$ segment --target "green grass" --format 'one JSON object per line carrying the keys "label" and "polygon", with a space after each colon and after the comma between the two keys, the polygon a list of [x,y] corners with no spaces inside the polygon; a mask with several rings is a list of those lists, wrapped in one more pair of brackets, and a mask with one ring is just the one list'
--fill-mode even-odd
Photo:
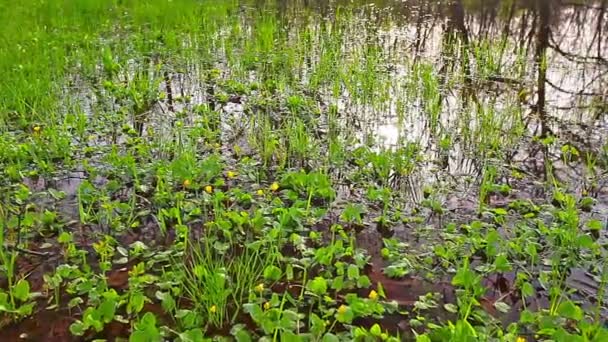
{"label": "green grass", "polygon": [[[408,23],[382,5],[362,7],[366,1],[306,6],[303,2],[209,0],[91,1],[26,1],[0,4],[0,146],[0,331],[45,340],[49,329],[20,332],[27,317],[40,321],[43,314],[67,311],[76,318],[68,333],[87,341],[111,334],[110,324],[124,327],[116,337],[137,341],[199,341],[228,335],[238,340],[349,341],[477,341],[565,340],[598,341],[606,339],[605,319],[606,255],[601,199],[597,196],[606,164],[605,152],[586,149],[560,136],[534,137],[529,103],[536,71],[530,53],[511,37],[470,37],[468,45],[456,37],[439,37],[437,56],[413,55],[401,31]],[[513,157],[523,150],[536,151],[544,173],[538,174]],[[383,145],[377,136],[377,126],[395,127],[396,145]],[[561,178],[559,164],[584,170],[585,180]],[[583,270],[593,285],[590,290],[573,284],[572,274]],[[476,14],[482,3],[465,1],[464,8]],[[45,267],[32,270],[23,266],[35,259]],[[504,3],[499,12],[504,17],[511,6]],[[503,286],[491,285],[492,279],[503,279]],[[424,285],[407,287],[422,278]]]}

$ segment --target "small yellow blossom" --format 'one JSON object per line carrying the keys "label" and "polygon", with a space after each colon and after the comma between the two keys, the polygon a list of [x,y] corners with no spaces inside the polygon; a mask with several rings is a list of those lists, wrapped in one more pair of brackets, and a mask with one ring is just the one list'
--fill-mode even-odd
{"label": "small yellow blossom", "polygon": [[258,196],[262,196],[264,195],[264,191],[262,189],[258,189],[260,190],[256,190],[258,191],[256,192]]}
{"label": "small yellow blossom", "polygon": [[185,179],[183,182],[183,187],[186,188],[190,186],[191,185],[191,181],[189,179]]}
{"label": "small yellow blossom", "polygon": [[209,311],[213,314],[215,314],[217,312],[217,308],[216,305],[214,305],[210,307]]}
{"label": "small yellow blossom", "polygon": [[209,185],[208,185],[204,187],[205,192],[209,193],[210,195],[213,191],[213,187]]}
{"label": "small yellow blossom", "polygon": [[222,146],[218,143],[215,143],[214,146],[217,150],[219,148]]}
{"label": "small yellow blossom", "polygon": [[373,300],[377,300],[378,298],[378,294],[375,290],[371,290],[368,296],[369,299]]}
{"label": "small yellow blossom", "polygon": [[265,284],[261,283],[259,284],[255,287],[255,291],[260,293],[264,291],[264,285]]}
{"label": "small yellow blossom", "polygon": [[236,173],[232,171],[228,171],[227,173],[227,177],[230,179],[234,178],[236,177]]}
{"label": "small yellow blossom", "polygon": [[344,314],[346,313],[348,308],[344,305],[342,305],[337,309],[339,310],[337,310],[339,314]]}
{"label": "small yellow blossom", "polygon": [[41,131],[41,127],[39,126],[35,126],[34,125],[33,130],[35,133],[39,133]]}
{"label": "small yellow blossom", "polygon": [[516,342],[527,342],[527,339],[525,337],[519,336],[518,338],[517,336]]}
{"label": "small yellow blossom", "polygon": [[279,188],[279,184],[276,182],[275,182],[271,184],[270,189],[270,190],[275,191],[277,191]]}
{"label": "small yellow blossom", "polygon": [[265,302],[263,306],[265,310],[269,310],[271,307],[271,306],[270,302]]}

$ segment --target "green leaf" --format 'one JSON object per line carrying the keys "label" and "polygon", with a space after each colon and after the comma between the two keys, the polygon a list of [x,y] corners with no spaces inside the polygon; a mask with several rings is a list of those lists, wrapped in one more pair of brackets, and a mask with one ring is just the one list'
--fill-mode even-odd
{"label": "green leaf", "polygon": [[204,335],[202,330],[198,328],[190,330],[189,330],[179,334],[179,338],[180,338],[182,342],[200,342],[204,340]]}
{"label": "green leaf", "polygon": [[382,333],[380,325],[376,323],[370,328],[370,332],[373,336],[377,336],[377,337],[381,336]]}
{"label": "green leaf", "polygon": [[138,313],[143,309],[145,302],[146,297],[145,297],[143,293],[137,292],[132,294],[129,300],[129,302],[127,306],[127,313],[131,314],[132,313]]}
{"label": "green leaf", "polygon": [[72,298],[68,303],[68,308],[73,308],[78,305],[82,304],[85,301],[80,297],[74,297],[76,298]]}
{"label": "green leaf", "polygon": [[469,287],[475,284],[475,272],[469,268],[469,260],[465,258],[463,265],[459,267],[455,275],[452,280],[452,285],[456,286]]}
{"label": "green leaf", "polygon": [[73,238],[71,234],[67,232],[62,232],[59,236],[58,238],[58,242],[62,244],[66,244],[70,242],[72,242]]}
{"label": "green leaf", "polygon": [[234,326],[233,326],[230,332],[237,342],[251,342],[252,340],[250,335],[246,327],[242,324],[238,324]]}
{"label": "green leaf", "polygon": [[359,268],[355,265],[349,265],[347,271],[347,275],[348,279],[353,280],[354,280],[358,279],[359,275]]}
{"label": "green leaf", "polygon": [[267,280],[273,281],[277,281],[281,278],[282,272],[280,268],[271,264],[264,269],[264,278]]}
{"label": "green leaf", "polygon": [[534,313],[528,310],[523,310],[520,315],[520,323],[525,324],[529,324],[533,323],[535,319],[534,317]]}
{"label": "green leaf", "polygon": [[316,294],[320,296],[326,294],[327,290],[327,281],[325,278],[321,277],[317,277],[310,281],[308,285],[309,290]]}
{"label": "green leaf", "polygon": [[602,228],[602,222],[596,219],[591,219],[587,222],[587,226],[590,230],[595,231],[600,231]]}
{"label": "green leaf", "polygon": [[344,285],[344,277],[342,276],[337,276],[336,279],[335,277],[331,283],[331,288],[335,290],[340,291],[343,289]]}
{"label": "green leaf", "polygon": [[501,301],[499,301],[494,303],[495,308],[500,312],[505,313],[509,312],[509,311],[511,307],[507,304]]}
{"label": "green leaf", "polygon": [[496,258],[494,264],[496,271],[501,272],[506,272],[510,271],[512,267],[505,254],[499,254]]}
{"label": "green leaf", "polygon": [[495,208],[494,211],[495,214],[501,216],[507,215],[508,213],[506,209],[502,208]]}
{"label": "green leaf", "polygon": [[153,341],[150,337],[148,333],[145,331],[137,330],[139,331],[135,331],[130,335],[129,340],[129,342],[151,342]]}
{"label": "green leaf", "polygon": [[263,318],[264,314],[263,310],[261,309],[260,305],[253,303],[248,303],[243,305],[244,311],[244,312],[249,313],[253,320],[257,322],[261,320]]}
{"label": "green leaf", "polygon": [[171,295],[170,293],[165,293],[160,291],[156,291],[155,295],[157,299],[161,300],[161,304],[165,312],[170,312],[174,310],[176,306],[176,303],[174,299]]}
{"label": "green leaf", "polygon": [[354,318],[354,313],[353,311],[350,307],[342,305],[338,310],[337,315],[336,313],[336,318],[338,322],[343,323],[350,324]]}
{"label": "green leaf", "polygon": [[340,340],[337,336],[331,333],[326,333],[323,337],[322,342],[339,342]]}
{"label": "green leaf", "polygon": [[81,321],[77,320],[77,321],[71,324],[69,328],[70,331],[72,335],[79,336],[85,335],[84,334],[86,330],[87,330],[85,324]]}
{"label": "green leaf", "polygon": [[24,279],[20,279],[14,286],[11,290],[12,293],[15,298],[23,302],[27,300],[29,296],[30,292],[30,286],[28,281]]}
{"label": "green leaf", "polygon": [[289,263],[286,267],[286,276],[287,280],[291,280],[290,281],[294,279],[294,275],[293,266],[290,264]]}
{"label": "green leaf", "polygon": [[445,305],[444,303],[444,309],[449,312],[452,313],[457,313],[458,311],[458,307],[454,304],[450,303],[446,303]]}
{"label": "green leaf", "polygon": [[116,303],[115,300],[105,300],[105,301],[101,303],[101,304],[97,310],[99,312],[101,320],[105,323],[109,323],[110,322],[114,319],[116,307]]}
{"label": "green leaf", "polygon": [[593,248],[594,244],[594,241],[591,236],[587,235],[580,235],[577,240],[578,244],[580,247],[589,249]]}
{"label": "green leaf", "polygon": [[529,297],[533,295],[534,295],[535,291],[532,285],[528,282],[524,282],[522,285],[521,290],[523,296],[525,297]]}
{"label": "green leaf", "polygon": [[316,336],[320,336],[322,334],[326,331],[325,322],[324,320],[320,318],[317,314],[313,313],[311,313],[310,317],[311,327],[310,332]]}
{"label": "green leaf", "polygon": [[420,335],[416,336],[416,342],[431,342],[431,340],[425,333],[424,335]]}
{"label": "green leaf", "polygon": [[142,318],[138,324],[140,327],[152,327],[156,326],[156,316],[151,312],[147,312]]}
{"label": "green leaf", "polygon": [[364,275],[361,275],[357,280],[357,287],[360,288],[367,288],[371,286],[371,282],[368,276]]}
{"label": "green leaf", "polygon": [[559,305],[559,306],[557,310],[560,316],[574,320],[578,321],[583,319],[583,312],[581,308],[573,303],[572,301],[568,300],[563,302]]}
{"label": "green leaf", "polygon": [[27,316],[31,315],[34,307],[36,303],[35,302],[31,302],[20,306],[17,310],[17,314],[21,316]]}

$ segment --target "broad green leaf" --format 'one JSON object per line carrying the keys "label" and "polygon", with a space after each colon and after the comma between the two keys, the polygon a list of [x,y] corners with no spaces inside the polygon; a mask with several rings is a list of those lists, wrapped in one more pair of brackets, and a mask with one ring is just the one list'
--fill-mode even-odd
{"label": "broad green leaf", "polygon": [[310,281],[308,285],[309,290],[316,294],[320,296],[326,294],[327,290],[327,281],[325,278],[321,277],[317,277]]}
{"label": "broad green leaf", "polygon": [[499,254],[496,258],[494,264],[496,271],[501,272],[506,272],[510,271],[512,267],[505,254]]}
{"label": "broad green leaf", "polygon": [[359,276],[359,268],[355,265],[349,265],[347,271],[347,275],[348,279],[352,280],[356,280]]}
{"label": "broad green leaf", "polygon": [[323,337],[322,342],[339,342],[340,340],[337,336],[331,333],[326,333]]}
{"label": "broad green leaf", "polygon": [[78,320],[77,321],[71,324],[69,328],[69,329],[72,334],[73,335],[77,336],[81,336],[84,335],[85,331],[87,330],[84,323]]}
{"label": "broad green leaf", "polygon": [[521,290],[523,296],[525,297],[529,297],[533,295],[534,295],[535,291],[532,285],[528,282],[524,282],[522,285]]}
{"label": "broad green leaf", "polygon": [[113,300],[104,300],[106,301],[102,302],[97,310],[99,312],[100,316],[104,323],[108,323],[112,321],[114,319],[116,307],[116,302]]}
{"label": "broad green leaf", "polygon": [[583,317],[583,312],[581,308],[573,303],[572,301],[568,300],[561,303],[560,304],[557,310],[560,316],[578,321],[582,319]]}
{"label": "broad green leaf", "polygon": [[189,330],[179,334],[179,338],[180,338],[182,342],[200,342],[204,340],[204,336],[203,332],[200,328],[196,328],[196,329]]}
{"label": "broad green leaf", "polygon": [[382,332],[380,325],[376,323],[370,329],[370,333],[374,336],[378,337],[381,336]]}
{"label": "broad green leaf", "polygon": [[351,308],[347,306],[343,305],[338,309],[336,316],[336,320],[337,318],[338,322],[343,323],[350,324],[354,318],[354,314]]}
{"label": "broad green leaf", "polygon": [[264,278],[267,280],[273,281],[277,281],[281,278],[282,272],[280,268],[271,264],[264,269]]}
{"label": "broad green leaf", "polygon": [[138,313],[143,309],[145,302],[146,298],[144,294],[139,292],[137,292],[132,294],[129,300],[129,302],[127,306],[127,313]]}
{"label": "broad green leaf", "polygon": [[238,324],[234,326],[233,327],[230,332],[237,342],[251,342],[252,340],[250,335],[246,327],[242,324]]}
{"label": "broad green leaf", "polygon": [[357,280],[357,287],[360,288],[367,288],[371,286],[371,282],[368,276],[364,275],[361,275]]}
{"label": "broad green leaf", "polygon": [[23,302],[27,300],[30,294],[30,286],[28,281],[24,279],[20,279],[14,286],[11,290],[12,293],[15,298]]}

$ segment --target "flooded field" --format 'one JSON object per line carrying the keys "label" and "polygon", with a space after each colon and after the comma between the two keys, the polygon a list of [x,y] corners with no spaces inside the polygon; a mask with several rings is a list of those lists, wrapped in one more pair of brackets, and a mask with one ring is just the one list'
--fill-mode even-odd
{"label": "flooded field", "polygon": [[608,234],[608,1],[508,0],[367,0],[185,0],[109,1],[28,0],[13,4],[0,3],[0,73],[0,337],[0,341],[517,341],[608,341]]}

